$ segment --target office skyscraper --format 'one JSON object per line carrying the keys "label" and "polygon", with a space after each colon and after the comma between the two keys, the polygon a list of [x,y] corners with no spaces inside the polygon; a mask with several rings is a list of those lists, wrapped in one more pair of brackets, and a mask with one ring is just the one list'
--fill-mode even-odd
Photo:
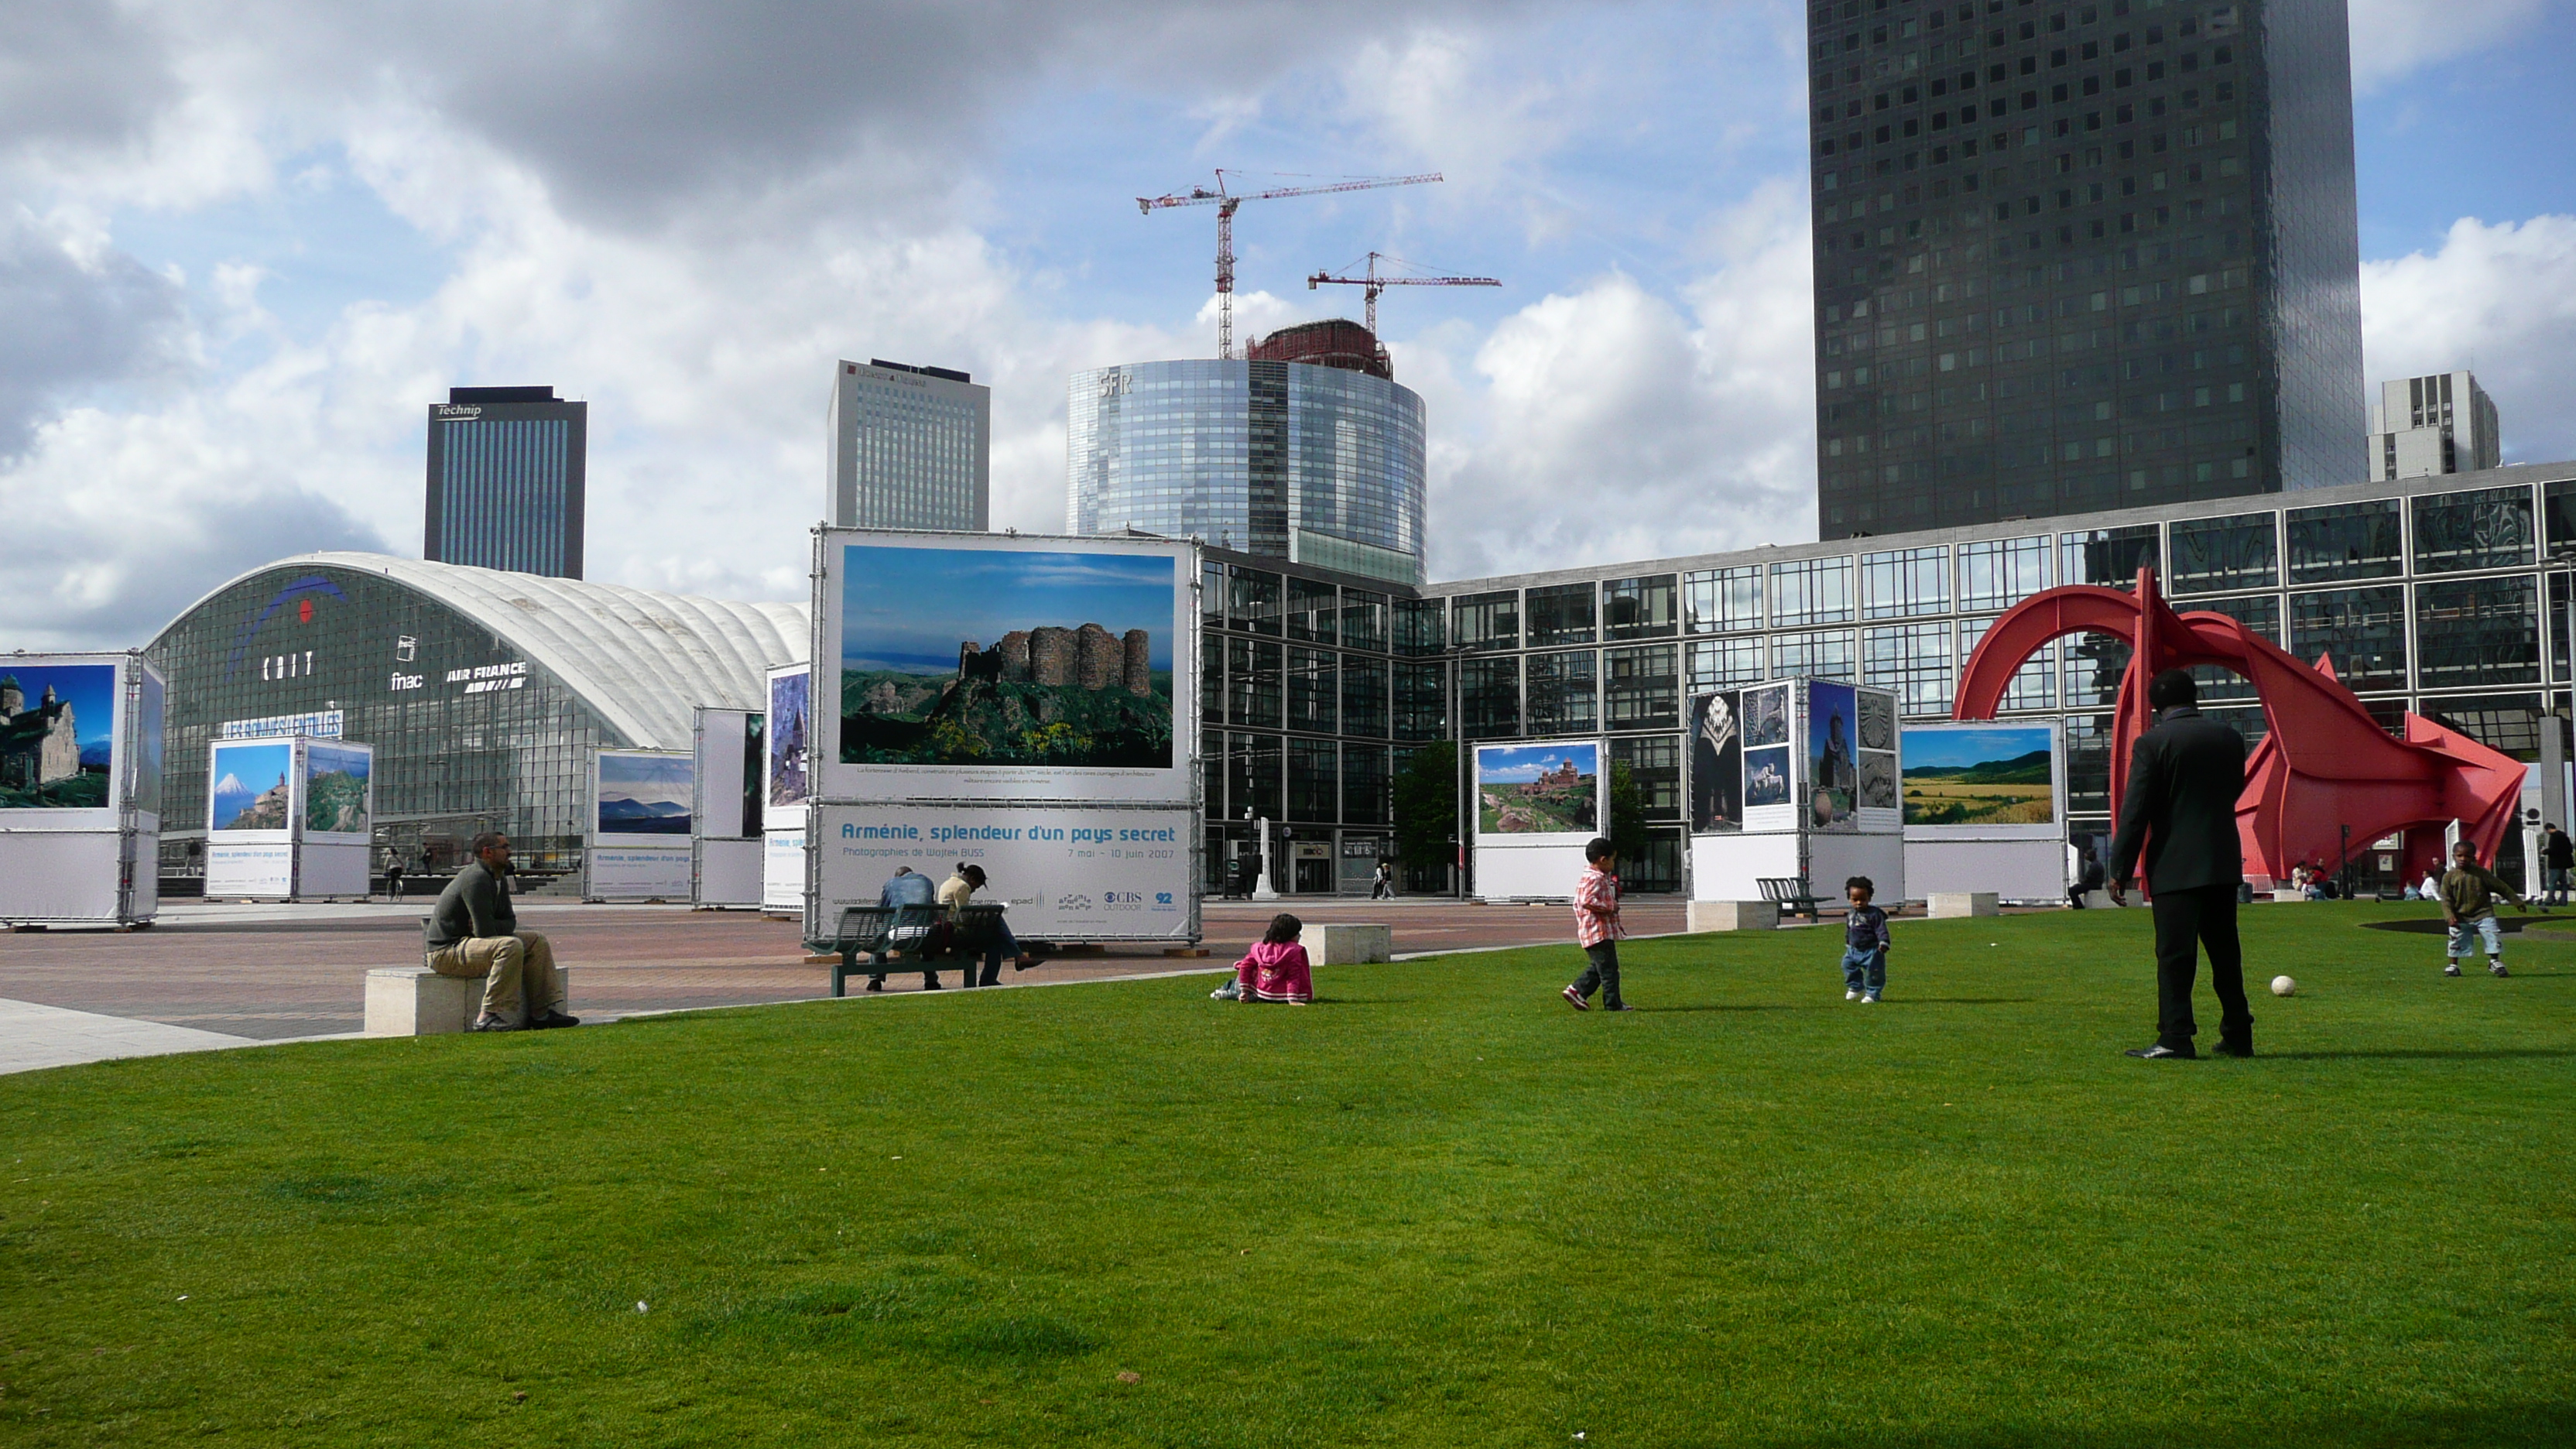
{"label": "office skyscraper", "polygon": [[2032,0],[1832,0],[1809,8],[1819,444],[1819,528],[1826,538],[2358,482],[2350,440],[2363,429],[2357,230],[2346,11],[2342,0],[2100,0],[2082,4]]}
{"label": "office skyscraper", "polygon": [[2501,465],[2499,419],[2494,403],[2467,370],[2382,382],[2379,400],[2371,405],[2368,478],[2378,481],[2491,469]]}
{"label": "office skyscraper", "polygon": [[575,579],[582,578],[585,494],[586,402],[557,400],[551,387],[452,387],[449,402],[429,407],[424,555],[427,560]]}
{"label": "office skyscraper", "polygon": [[918,367],[876,359],[865,365],[839,361],[828,415],[832,448],[826,517],[833,526],[982,531],[989,527],[989,388],[972,384],[969,373],[934,367]]}

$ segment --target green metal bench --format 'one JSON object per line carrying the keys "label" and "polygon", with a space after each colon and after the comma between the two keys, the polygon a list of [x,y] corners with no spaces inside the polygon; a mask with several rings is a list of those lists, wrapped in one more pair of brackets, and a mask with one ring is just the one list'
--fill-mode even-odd
{"label": "green metal bench", "polygon": [[[938,962],[963,959],[966,983],[972,985],[979,962],[999,936],[1005,910],[1002,905],[969,904],[955,911],[935,905],[844,907],[830,936],[806,941],[809,954],[834,956],[831,996],[844,997],[848,976],[881,974],[875,958],[904,955],[935,982]],[[861,954],[872,958],[865,967],[858,961]]]}
{"label": "green metal bench", "polygon": [[1777,904],[1784,915],[1805,915],[1820,924],[1822,900],[1814,894],[1805,880],[1798,878],[1757,878],[1757,886],[1763,899]]}

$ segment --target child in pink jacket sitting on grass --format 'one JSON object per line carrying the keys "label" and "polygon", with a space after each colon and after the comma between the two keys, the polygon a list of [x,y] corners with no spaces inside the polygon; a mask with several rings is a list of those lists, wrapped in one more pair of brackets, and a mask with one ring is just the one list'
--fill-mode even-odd
{"label": "child in pink jacket sitting on grass", "polygon": [[1216,999],[1311,1004],[1313,998],[1309,960],[1299,940],[1303,922],[1289,913],[1276,915],[1259,942],[1236,964],[1236,980],[1212,994]]}

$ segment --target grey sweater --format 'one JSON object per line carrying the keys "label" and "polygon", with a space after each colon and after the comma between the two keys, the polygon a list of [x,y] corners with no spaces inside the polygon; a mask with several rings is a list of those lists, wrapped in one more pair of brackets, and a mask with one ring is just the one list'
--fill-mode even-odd
{"label": "grey sweater", "polygon": [[505,887],[479,859],[465,866],[447,885],[436,902],[426,943],[433,950],[453,945],[465,939],[506,936],[516,933],[515,912]]}

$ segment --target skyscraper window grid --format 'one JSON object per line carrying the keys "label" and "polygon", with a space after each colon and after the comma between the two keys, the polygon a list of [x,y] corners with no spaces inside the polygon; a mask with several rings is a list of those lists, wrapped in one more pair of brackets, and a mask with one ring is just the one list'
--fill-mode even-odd
{"label": "skyscraper window grid", "polygon": [[1809,8],[1821,530],[1827,538],[2346,482],[2359,409],[2358,265],[2346,24],[2342,7],[2290,0],[2199,6],[2130,0],[2046,9],[2024,2],[1855,4]]}

